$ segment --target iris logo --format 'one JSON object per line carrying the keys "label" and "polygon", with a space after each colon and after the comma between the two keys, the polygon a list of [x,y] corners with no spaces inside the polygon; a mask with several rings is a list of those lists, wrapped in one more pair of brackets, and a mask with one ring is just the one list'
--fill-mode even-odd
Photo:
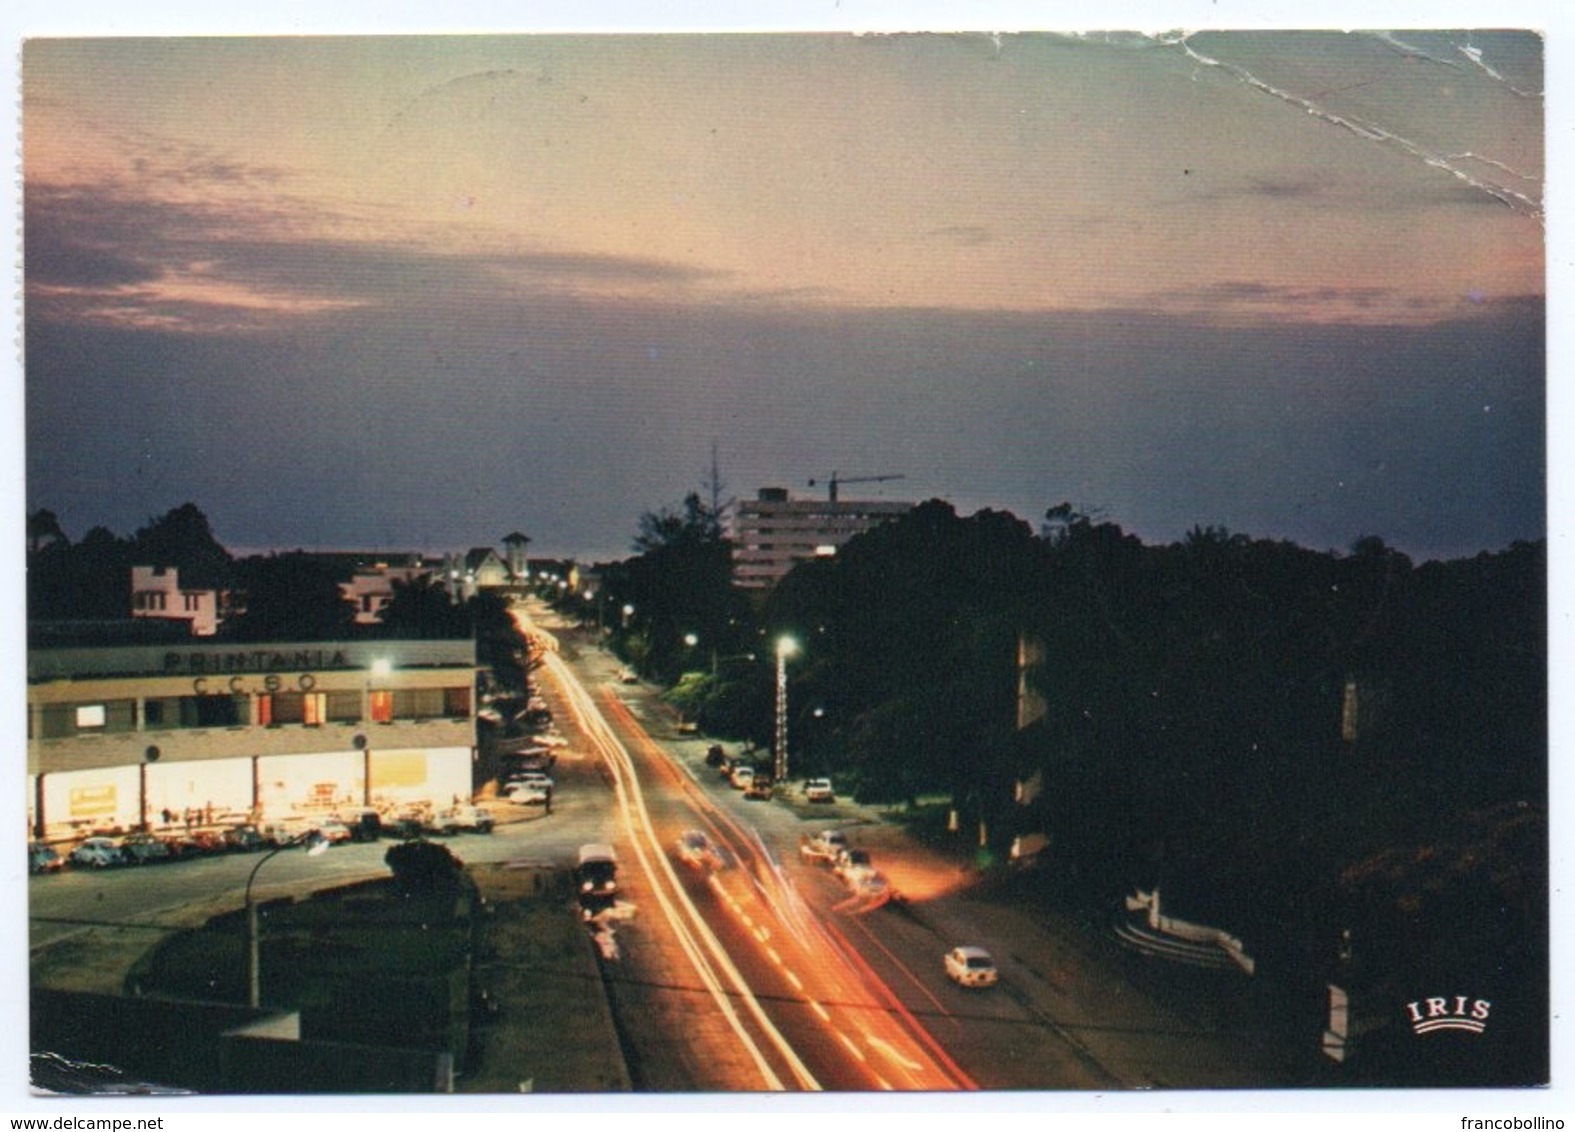
{"label": "iris logo", "polygon": [[1420,1036],[1442,1030],[1458,1030],[1481,1034],[1485,1030],[1492,1003],[1483,999],[1472,999],[1468,996],[1458,995],[1451,998],[1433,997],[1408,1003],[1406,1007],[1414,1032]]}

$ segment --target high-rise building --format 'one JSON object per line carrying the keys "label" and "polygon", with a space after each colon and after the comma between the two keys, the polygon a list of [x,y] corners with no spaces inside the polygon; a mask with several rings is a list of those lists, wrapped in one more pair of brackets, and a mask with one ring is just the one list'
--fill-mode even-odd
{"label": "high-rise building", "polygon": [[791,499],[786,488],[761,488],[755,501],[739,501],[734,518],[734,579],[739,586],[754,589],[771,588],[799,562],[832,555],[853,537],[912,510],[912,502]]}

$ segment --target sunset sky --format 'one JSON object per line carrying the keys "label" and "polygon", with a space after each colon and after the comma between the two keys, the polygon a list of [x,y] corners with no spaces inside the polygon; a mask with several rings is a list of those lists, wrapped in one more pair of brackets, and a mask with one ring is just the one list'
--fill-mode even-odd
{"label": "sunset sky", "polygon": [[1032,523],[1064,499],[1157,543],[1203,523],[1327,550],[1373,533],[1418,558],[1452,557],[1544,535],[1544,83],[1541,40],[1525,32],[854,35],[849,34],[210,39],[32,39],[23,56],[26,506],[54,509],[73,538],[100,524],[122,535],[183,501],[197,502],[231,550],[305,547],[459,549],[525,530],[536,554],[624,557],[639,515],[700,488],[715,445],[730,495],[855,475],[903,475],[855,494],[1007,509]]}

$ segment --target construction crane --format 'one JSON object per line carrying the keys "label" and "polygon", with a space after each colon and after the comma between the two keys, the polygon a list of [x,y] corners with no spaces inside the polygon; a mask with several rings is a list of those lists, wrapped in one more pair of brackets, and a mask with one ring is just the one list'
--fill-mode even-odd
{"label": "construction crane", "polygon": [[[834,471],[827,482],[829,502],[834,502],[838,501],[838,490],[840,484],[857,483],[880,482],[906,478],[901,474],[893,474],[853,477],[839,477],[839,473]],[[817,480],[811,478],[807,483],[811,487],[817,486]]]}

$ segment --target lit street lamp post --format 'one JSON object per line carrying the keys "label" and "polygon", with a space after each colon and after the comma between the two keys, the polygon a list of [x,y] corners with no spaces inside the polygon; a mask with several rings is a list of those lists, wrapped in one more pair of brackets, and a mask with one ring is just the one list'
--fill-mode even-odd
{"label": "lit street lamp post", "polygon": [[778,639],[776,647],[777,666],[776,677],[776,704],[774,766],[774,777],[777,782],[786,784],[788,772],[787,676],[786,660],[798,651],[797,642],[785,636]]}
{"label": "lit street lamp post", "polygon": [[244,899],[247,921],[247,965],[248,1005],[254,1009],[260,1007],[260,926],[258,909],[252,895],[253,884],[262,866],[279,853],[286,849],[305,844],[309,856],[317,856],[328,848],[329,842],[315,829],[288,840],[263,856],[252,869],[246,885]]}

